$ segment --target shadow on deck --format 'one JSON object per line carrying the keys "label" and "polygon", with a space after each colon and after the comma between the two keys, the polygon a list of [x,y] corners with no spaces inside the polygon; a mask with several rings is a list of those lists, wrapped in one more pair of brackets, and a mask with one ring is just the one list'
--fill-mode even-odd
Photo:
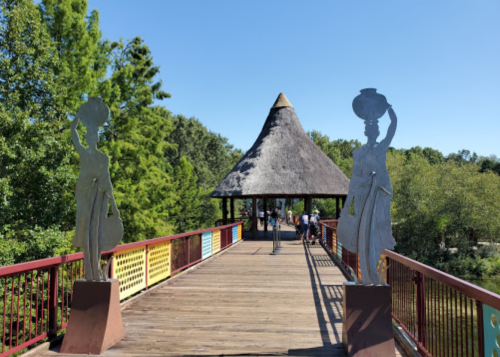
{"label": "shadow on deck", "polygon": [[[243,241],[227,251],[194,268],[188,273],[168,281],[122,311],[127,336],[111,349],[105,352],[103,356],[191,356],[195,355],[254,356],[346,356],[341,344],[342,326],[342,283],[345,279],[341,272],[329,258],[319,244],[313,246],[305,245],[294,239],[295,233],[291,227],[284,227],[281,252],[277,255],[269,255],[272,249],[271,232],[259,232],[258,239]],[[55,351],[51,351],[47,355],[63,356]]]}

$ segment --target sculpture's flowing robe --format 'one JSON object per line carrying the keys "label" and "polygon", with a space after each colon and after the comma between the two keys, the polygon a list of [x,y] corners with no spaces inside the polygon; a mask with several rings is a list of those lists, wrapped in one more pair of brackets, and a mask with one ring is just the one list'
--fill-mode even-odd
{"label": "sculpture's flowing robe", "polygon": [[[105,154],[100,153],[92,158],[90,155],[82,155],[80,158],[82,169],[77,184],[75,195],[77,207],[76,233],[73,241],[74,247],[83,247],[86,241],[91,245],[96,244],[101,251],[105,235],[106,224],[109,206],[109,200],[107,192],[112,192],[112,188],[109,176],[109,160]],[[92,160],[92,166],[87,162]]]}
{"label": "sculpture's flowing robe", "polygon": [[[390,203],[392,196],[392,189],[388,173],[386,169],[386,151],[365,144],[363,147],[354,151],[353,157],[354,161],[353,174],[350,182],[349,191],[345,206],[339,219],[337,230],[338,239],[347,250],[357,253],[361,253],[362,247],[374,253],[380,252],[384,249],[394,249],[395,241],[392,235],[390,208]],[[353,199],[354,201],[354,216],[348,213]]]}

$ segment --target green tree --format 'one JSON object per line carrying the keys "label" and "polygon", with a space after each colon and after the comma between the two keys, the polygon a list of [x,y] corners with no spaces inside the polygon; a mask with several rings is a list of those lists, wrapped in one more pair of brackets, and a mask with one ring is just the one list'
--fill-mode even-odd
{"label": "green tree", "polygon": [[170,209],[170,221],[175,227],[175,232],[178,233],[186,232],[194,230],[199,227],[200,210],[201,202],[200,203],[201,190],[197,184],[197,179],[193,167],[186,158],[182,157],[179,161],[179,165],[174,169],[174,183],[175,191],[178,197],[174,204]]}
{"label": "green tree", "polygon": [[58,226],[69,229],[74,221],[74,205],[72,195],[76,178],[69,166],[71,146],[62,134],[60,128],[66,117],[66,111],[62,102],[66,89],[55,74],[60,66],[59,58],[48,33],[41,20],[40,13],[31,0],[23,1],[0,1],[0,184],[0,244],[7,249],[3,250],[5,262],[15,263],[31,259],[45,258],[48,254],[52,254],[65,244],[64,234],[60,234]]}
{"label": "green tree", "polygon": [[205,228],[213,226],[214,222],[222,216],[222,201],[208,197],[212,191],[243,156],[243,152],[229,144],[228,139],[210,131],[198,120],[194,118],[187,118],[181,115],[170,115],[173,126],[173,130],[166,136],[165,140],[173,145],[167,153],[166,159],[173,168],[179,166],[183,157],[193,166],[193,172],[197,179],[197,184],[201,189],[198,194],[200,203],[199,216],[196,220],[198,225],[193,228]]}
{"label": "green tree", "polygon": [[187,118],[181,115],[171,116],[172,123],[174,128],[166,137],[166,141],[176,145],[167,153],[167,160],[174,166],[178,165],[181,158],[184,157],[193,165],[195,175],[198,177],[198,184],[204,189],[212,189],[216,187],[239,160],[243,156],[243,152],[229,144],[228,139],[210,131],[196,118]]}
{"label": "green tree", "polygon": [[[388,166],[394,193],[392,208],[393,231],[397,242],[396,249],[400,253],[459,276],[469,275],[482,275],[486,270],[484,261],[476,249],[478,242],[500,242],[500,177],[492,172],[479,173],[475,164],[459,162],[452,160],[431,165],[424,156],[413,155],[408,158],[405,153],[393,152],[388,155]],[[453,247],[453,252],[447,249]]]}
{"label": "green tree", "polygon": [[438,164],[444,161],[444,157],[442,153],[440,151],[430,148],[427,147],[423,149],[422,153],[429,163],[433,165]]}
{"label": "green tree", "polygon": [[111,76],[99,86],[104,102],[110,106],[111,119],[103,131],[102,150],[111,156],[110,172],[115,192],[115,197],[124,219],[125,234],[124,238],[126,242],[143,240],[172,233],[172,228],[168,221],[169,217],[168,207],[172,206],[175,199],[170,173],[172,169],[165,161],[164,156],[170,146],[163,138],[172,129],[167,110],[159,106],[153,106],[153,101],[168,98],[170,95],[161,89],[161,81],[154,80],[160,69],[154,65],[150,50],[138,36],[127,43],[120,42],[111,44],[113,58]]}
{"label": "green tree", "polygon": [[70,148],[60,132],[60,125],[67,115],[61,101],[65,89],[54,74],[59,64],[58,56],[42,22],[38,11],[32,1],[25,1],[0,1],[1,16],[0,21],[0,100],[0,192],[0,221],[9,224],[48,227],[55,224],[67,223],[71,212],[71,202],[67,193],[75,182],[75,178],[68,166]]}
{"label": "green tree", "polygon": [[479,161],[480,172],[487,172],[489,171],[494,172],[500,175],[500,161],[496,156],[492,156],[488,158],[481,158]]}
{"label": "green tree", "polygon": [[458,153],[452,153],[447,156],[446,160],[455,162],[455,163],[460,165],[469,164],[476,164],[479,158],[476,152],[472,153],[468,150],[464,149],[463,150],[459,150]]}
{"label": "green tree", "polygon": [[60,60],[60,65],[55,72],[57,76],[63,79],[66,84],[66,90],[63,100],[64,105],[73,115],[85,99],[84,95],[97,96],[99,92],[98,83],[104,79],[110,62],[108,41],[102,39],[102,34],[99,28],[99,12],[94,9],[88,16],[88,7],[87,0],[43,0],[40,7],[43,20],[47,27]]}
{"label": "green tree", "polygon": [[344,173],[347,177],[351,178],[353,164],[352,155],[354,150],[362,146],[358,140],[347,140],[339,139],[331,141],[329,137],[317,131],[313,131],[308,133],[311,139]]}

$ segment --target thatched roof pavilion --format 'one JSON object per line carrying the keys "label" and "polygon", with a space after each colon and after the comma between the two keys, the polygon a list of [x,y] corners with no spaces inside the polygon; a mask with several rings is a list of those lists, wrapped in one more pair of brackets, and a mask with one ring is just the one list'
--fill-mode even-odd
{"label": "thatched roof pavilion", "polygon": [[254,144],[209,196],[216,198],[229,199],[240,198],[283,198],[306,198],[306,210],[313,209],[309,203],[312,198],[345,198],[348,192],[349,180],[344,174],[313,142],[304,130],[292,106],[284,94],[280,93],[269,113],[261,132]]}

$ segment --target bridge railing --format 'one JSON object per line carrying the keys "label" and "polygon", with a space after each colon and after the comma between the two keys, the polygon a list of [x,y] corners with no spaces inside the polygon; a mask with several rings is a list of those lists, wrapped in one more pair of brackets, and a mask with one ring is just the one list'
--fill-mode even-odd
{"label": "bridge railing", "polygon": [[352,253],[346,249],[342,247],[342,245],[337,239],[337,234],[336,229],[338,220],[328,220],[324,221],[322,220],[319,224],[319,228],[321,235],[322,240],[324,245],[328,248],[337,259],[351,274],[355,276],[360,280],[361,278],[361,271],[359,265],[359,261],[357,253]]}
{"label": "bridge railing", "polygon": [[[4,267],[0,267],[0,357],[8,356],[39,342],[48,337],[55,336],[67,326],[71,308],[73,282],[84,277],[83,252],[68,255],[28,262]],[[117,246],[113,250],[102,253],[103,263],[111,262],[110,277],[120,280],[120,300],[123,300],[187,268],[220,252],[243,238],[243,222],[238,222],[233,224]]]}
{"label": "bridge railing", "polygon": [[[243,217],[231,218],[227,218],[226,222],[229,224],[240,222],[243,222],[243,229],[248,232],[252,230],[252,220],[250,216],[241,216]],[[224,223],[223,219],[218,219],[220,220],[215,221],[214,225],[215,227],[219,227],[224,225]]]}
{"label": "bridge railing", "polygon": [[[388,250],[384,250],[382,257],[385,261],[384,266],[388,266],[386,281],[391,287],[393,319],[406,334],[420,355],[437,357],[446,356],[494,357],[500,355],[500,296],[448,274]],[[320,228],[323,243],[344,267],[350,267],[359,279],[361,274],[358,255],[343,249],[337,240],[336,229],[320,221]]]}

